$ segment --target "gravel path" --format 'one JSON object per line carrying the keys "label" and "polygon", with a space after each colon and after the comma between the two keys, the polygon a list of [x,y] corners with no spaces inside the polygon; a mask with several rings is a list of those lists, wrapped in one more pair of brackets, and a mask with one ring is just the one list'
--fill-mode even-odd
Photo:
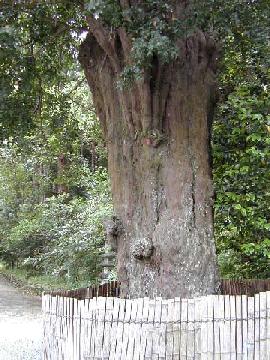
{"label": "gravel path", "polygon": [[42,345],[42,326],[41,299],[38,297],[33,297],[21,293],[21,291],[15,288],[5,279],[0,274],[0,360],[38,360],[42,359],[41,353]]}

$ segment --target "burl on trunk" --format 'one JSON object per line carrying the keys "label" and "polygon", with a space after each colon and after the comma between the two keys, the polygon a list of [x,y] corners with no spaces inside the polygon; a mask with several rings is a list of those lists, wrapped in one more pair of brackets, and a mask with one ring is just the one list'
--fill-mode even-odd
{"label": "burl on trunk", "polygon": [[213,193],[209,142],[215,90],[215,64],[216,52],[214,41],[198,30],[194,35],[178,41],[179,57],[169,64],[161,63],[158,57],[153,57],[151,66],[143,72],[142,79],[132,84],[130,88],[122,89],[116,85],[125,65],[130,63],[131,42],[125,30],[120,28],[111,33],[95,18],[89,19],[90,31],[80,50],[80,59],[93,95],[94,104],[101,123],[108,149],[109,163],[109,171],[111,178],[114,207],[119,229],[115,233],[117,244],[117,264],[118,276],[122,286],[122,294],[132,297],[152,296],[175,297],[193,297],[217,292],[219,283],[213,234]]}

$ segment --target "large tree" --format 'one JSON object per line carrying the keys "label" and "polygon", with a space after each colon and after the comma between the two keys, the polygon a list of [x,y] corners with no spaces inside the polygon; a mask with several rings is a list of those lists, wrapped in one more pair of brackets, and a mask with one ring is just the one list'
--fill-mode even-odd
{"label": "large tree", "polygon": [[157,1],[122,0],[118,1],[98,1],[90,3],[88,16],[89,32],[80,49],[80,59],[93,95],[94,103],[102,126],[108,149],[115,217],[109,231],[117,249],[117,270],[123,293],[133,297],[144,296],[187,297],[215,293],[219,285],[213,231],[213,193],[211,169],[210,142],[211,125],[216,95],[215,77],[217,54],[215,41],[207,34],[196,28],[192,22],[192,8],[188,1]]}
{"label": "large tree", "polygon": [[[222,256],[224,248],[244,249],[243,266],[249,269],[249,260],[256,252],[261,263],[264,255],[266,270],[269,250],[267,214],[263,205],[267,203],[267,144],[267,103],[269,71],[269,0],[197,0],[175,1],[147,0],[143,1],[127,0],[27,1],[15,0],[1,3],[0,36],[3,46],[0,58],[1,66],[0,137],[6,139],[11,135],[24,147],[24,134],[32,134],[34,128],[41,126],[47,134],[54,134],[57,128],[62,134],[63,146],[69,148],[70,141],[64,132],[68,106],[66,95],[76,103],[73,90],[67,94],[62,93],[60,83],[77,79],[78,71],[70,71],[77,56],[77,45],[86,29],[89,33],[81,48],[80,59],[86,73],[107,142],[114,197],[115,215],[108,223],[108,233],[113,247],[118,249],[118,272],[124,291],[132,296],[145,295],[186,296],[213,292],[218,286],[212,230],[211,205],[212,192],[210,159],[208,146],[211,133],[211,119],[215,101],[216,43],[224,44],[219,76],[221,106],[215,121],[214,134],[215,183],[217,192],[215,224],[221,263],[231,264],[231,256]],[[262,266],[255,263],[254,272],[257,276]],[[243,276],[237,264],[235,268],[237,276]],[[251,161],[255,171],[245,165]],[[258,244],[253,241],[254,233]]]}

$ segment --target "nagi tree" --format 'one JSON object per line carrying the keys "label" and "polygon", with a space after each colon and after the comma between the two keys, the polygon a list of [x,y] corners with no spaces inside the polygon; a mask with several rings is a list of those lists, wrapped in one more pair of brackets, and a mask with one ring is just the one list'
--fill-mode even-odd
{"label": "nagi tree", "polygon": [[[220,284],[217,270],[212,218],[213,194],[211,167],[211,143],[213,148],[215,194],[215,230],[222,275],[243,277],[254,276],[267,276],[269,251],[269,228],[266,208],[268,192],[267,151],[269,124],[267,118],[269,86],[269,0],[178,0],[132,0],[28,1],[15,0],[1,3],[0,37],[3,44],[0,57],[1,88],[0,95],[0,139],[18,144],[18,154],[25,153],[27,137],[44,153],[45,148],[52,149],[57,158],[64,154],[68,160],[79,151],[84,156],[91,155],[91,168],[96,169],[94,158],[99,145],[103,148],[103,142],[90,123],[92,109],[77,96],[83,80],[78,67],[78,55],[87,78],[108,149],[114,206],[114,215],[106,222],[108,241],[117,253],[118,277],[122,284],[122,294],[134,297],[142,296],[189,297],[217,292]],[[69,184],[80,178],[79,167],[75,166],[76,157],[72,157],[74,166],[69,165],[57,180],[56,184]],[[214,138],[211,142],[211,125],[217,96],[219,99],[219,109],[214,118]],[[99,188],[100,180],[90,180],[91,190]],[[103,238],[101,215],[97,228]],[[76,242],[72,233],[69,251]],[[83,139],[78,137],[82,129],[89,129],[83,132]],[[49,258],[48,267],[55,267]],[[235,261],[232,268],[232,249]]]}
{"label": "nagi tree", "polygon": [[213,196],[210,149],[209,145],[213,110],[216,99],[216,83],[215,79],[217,51],[214,39],[194,26],[194,9],[188,1],[122,1],[96,1],[88,4],[88,16],[89,32],[80,49],[80,59],[93,95],[94,102],[107,144],[115,215],[115,224],[109,228],[117,250],[118,275],[124,293],[132,296],[174,296],[189,297],[217,292],[219,283],[213,234],[213,218],[212,214]]}

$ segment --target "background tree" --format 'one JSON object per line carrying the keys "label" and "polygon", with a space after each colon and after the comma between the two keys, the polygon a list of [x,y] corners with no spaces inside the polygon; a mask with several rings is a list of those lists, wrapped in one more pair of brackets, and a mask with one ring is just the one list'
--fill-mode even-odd
{"label": "background tree", "polygon": [[[104,240],[103,221],[111,212],[111,204],[106,167],[106,151],[86,83],[77,59],[81,30],[77,27],[75,10],[67,4],[28,3],[14,2],[3,9],[0,34],[3,45],[1,55],[1,81],[2,85],[0,115],[0,133],[1,137],[0,158],[0,258],[8,265],[15,265],[29,275],[46,276],[52,282],[52,276],[60,276],[60,284],[67,286],[85,286],[100,279],[100,255],[104,250]],[[84,25],[80,18],[79,27]]]}

